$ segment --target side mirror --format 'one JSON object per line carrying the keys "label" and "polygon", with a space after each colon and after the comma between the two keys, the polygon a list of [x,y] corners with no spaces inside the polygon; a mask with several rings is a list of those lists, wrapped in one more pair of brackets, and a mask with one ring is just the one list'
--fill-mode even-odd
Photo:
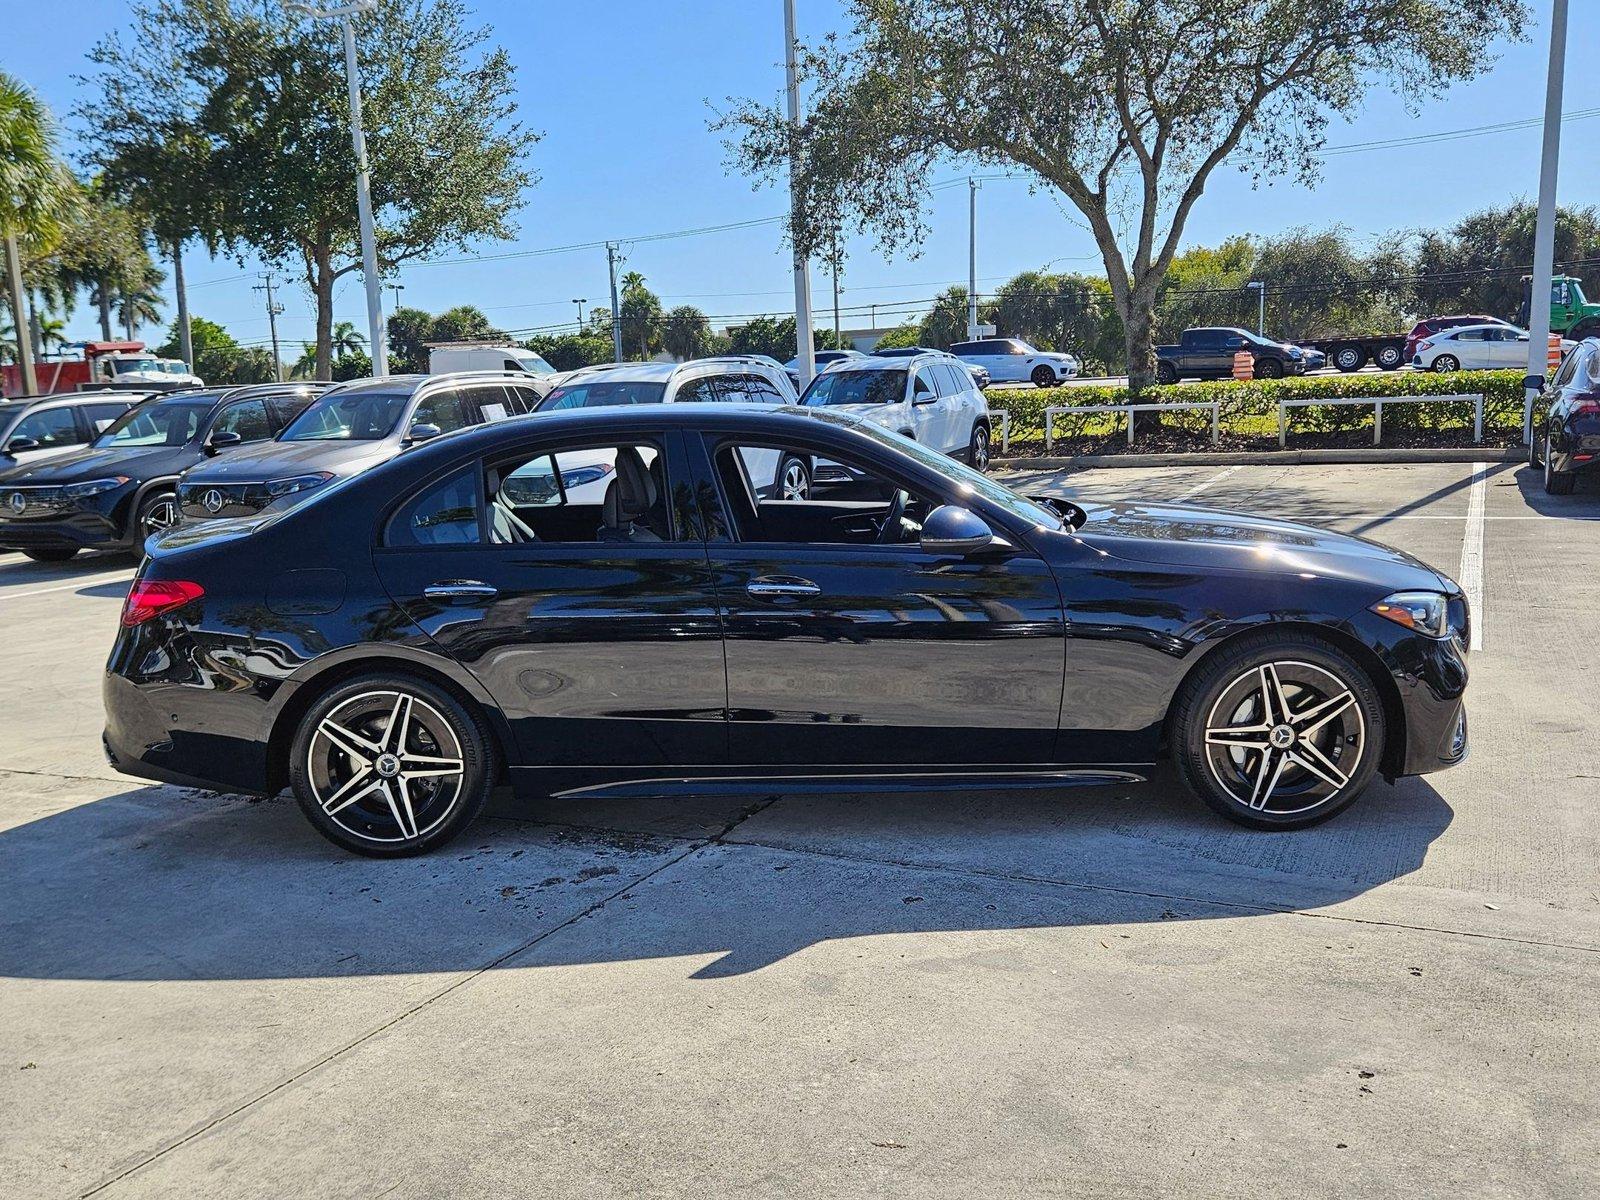
{"label": "side mirror", "polygon": [[407,440],[414,442],[421,442],[437,436],[443,431],[436,425],[420,422],[412,425],[408,431]]}
{"label": "side mirror", "polygon": [[5,449],[8,454],[30,451],[39,448],[40,444],[37,440],[26,437],[14,437],[6,444]]}
{"label": "side mirror", "polygon": [[235,431],[218,431],[210,435],[204,448],[205,453],[209,456],[215,455],[219,450],[240,444],[243,440],[242,435]]}
{"label": "side mirror", "polygon": [[929,513],[922,526],[920,545],[924,553],[965,557],[987,551],[1010,550],[1010,543],[995,534],[984,520],[968,509],[955,505],[941,505]]}

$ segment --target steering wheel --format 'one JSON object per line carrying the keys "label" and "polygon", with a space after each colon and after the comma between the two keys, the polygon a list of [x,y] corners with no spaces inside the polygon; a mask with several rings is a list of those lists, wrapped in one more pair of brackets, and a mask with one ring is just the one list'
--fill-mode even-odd
{"label": "steering wheel", "polygon": [[891,501],[886,515],[880,527],[875,540],[877,544],[891,544],[899,542],[904,516],[909,499],[909,495],[905,489],[897,489]]}

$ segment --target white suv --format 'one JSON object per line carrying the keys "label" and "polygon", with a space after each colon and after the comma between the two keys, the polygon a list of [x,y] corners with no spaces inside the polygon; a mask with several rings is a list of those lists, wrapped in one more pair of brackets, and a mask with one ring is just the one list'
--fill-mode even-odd
{"label": "white suv", "polygon": [[990,459],[992,422],[986,399],[967,369],[946,354],[931,353],[908,358],[856,358],[834,363],[817,375],[800,401],[805,406],[837,408],[907,436],[928,447],[964,459],[980,471],[986,468]]}
{"label": "white suv", "polygon": [[[565,375],[536,408],[536,412],[627,404],[708,402],[779,405],[797,403],[796,391],[781,363],[763,356],[722,356],[679,363],[647,362],[610,363],[581,368]],[[615,475],[612,450],[557,455],[556,464],[562,478],[559,484],[569,504],[600,504]],[[805,498],[810,492],[812,464],[778,452],[752,449],[745,452],[747,470],[765,498]],[[541,479],[528,486],[549,487],[549,482]],[[512,479],[514,489],[525,481]]]}
{"label": "white suv", "polygon": [[1039,351],[1019,339],[1009,338],[993,338],[953,344],[948,351],[969,365],[986,368],[993,382],[1016,382],[1029,381],[1040,387],[1048,387],[1076,377],[1081,369],[1081,362],[1070,354]]}

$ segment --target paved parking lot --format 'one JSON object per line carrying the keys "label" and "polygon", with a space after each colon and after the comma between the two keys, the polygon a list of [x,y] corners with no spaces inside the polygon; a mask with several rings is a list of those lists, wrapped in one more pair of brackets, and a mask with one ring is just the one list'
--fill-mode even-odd
{"label": "paved parking lot", "polygon": [[99,756],[99,673],[131,567],[111,559],[51,568],[0,558],[0,1173],[11,1195],[439,1196],[448,1194],[1280,1196],[1586,1196],[1600,1191],[1594,1133],[1600,1126],[1600,766],[1593,642],[1600,557],[1600,488],[1546,498],[1526,467],[1445,465],[1110,469],[1028,478],[1029,486],[1097,496],[1176,497],[1315,521],[1409,548],[1479,592],[1470,762],[1446,774],[1375,787],[1356,809],[1312,831],[1264,836],[1221,824],[1169,783],[1093,792],[567,804],[486,819],[459,843],[427,859],[379,863],[339,855],[311,831],[292,804],[143,786],[109,772]]}

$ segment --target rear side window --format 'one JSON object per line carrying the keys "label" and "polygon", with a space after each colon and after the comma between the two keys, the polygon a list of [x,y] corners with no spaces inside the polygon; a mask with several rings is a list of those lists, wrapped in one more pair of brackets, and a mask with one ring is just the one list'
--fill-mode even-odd
{"label": "rear side window", "polygon": [[674,398],[678,402],[711,402],[732,398],[720,394],[714,377],[709,375],[684,381],[676,392]]}
{"label": "rear side window", "polygon": [[127,411],[128,405],[110,403],[85,404],[82,410],[93,434],[98,434],[106,429]]}
{"label": "rear side window", "polygon": [[266,401],[269,417],[275,430],[282,430],[311,404],[316,396],[307,394],[268,397]]}
{"label": "rear side window", "polygon": [[264,398],[239,402],[223,408],[212,425],[211,433],[237,433],[243,442],[265,440],[273,435]]}
{"label": "rear side window", "polygon": [[1469,328],[1462,330],[1454,335],[1454,340],[1463,341],[1483,341],[1487,340],[1487,331],[1483,329],[1477,329]]}
{"label": "rear side window", "polygon": [[441,432],[450,432],[476,422],[468,416],[469,410],[468,405],[463,396],[454,390],[446,390],[426,396],[418,405],[412,418],[412,424],[424,424],[436,426]]}
{"label": "rear side window", "polygon": [[478,465],[474,462],[427,486],[400,507],[389,523],[384,542],[391,547],[407,547],[478,543],[480,539]]}

